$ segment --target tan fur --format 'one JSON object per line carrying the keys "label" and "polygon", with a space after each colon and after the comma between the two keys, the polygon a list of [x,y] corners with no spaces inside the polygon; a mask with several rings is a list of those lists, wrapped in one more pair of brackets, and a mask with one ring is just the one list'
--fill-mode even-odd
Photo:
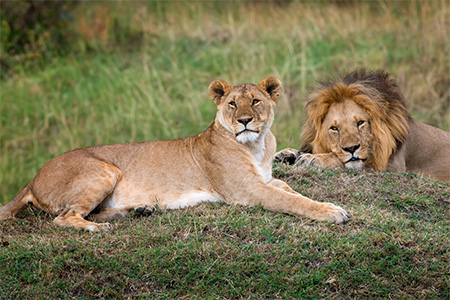
{"label": "tan fur", "polygon": [[404,99],[395,81],[388,73],[381,71],[375,71],[368,73],[359,69],[330,84],[324,84],[307,98],[307,120],[304,126],[301,139],[302,147],[297,153],[290,148],[281,151],[274,156],[276,160],[289,160],[295,159],[299,162],[322,167],[339,167],[353,169],[369,168],[380,171],[407,172],[413,172],[431,176],[441,181],[450,181],[450,133],[412,120],[407,111]]}
{"label": "tan fur", "polygon": [[210,127],[197,136],[185,139],[127,144],[109,145],[78,149],[65,153],[48,162],[26,188],[14,200],[0,209],[0,220],[13,216],[28,202],[58,216],[53,220],[56,225],[77,227],[93,231],[112,229],[108,223],[96,223],[83,219],[94,211],[91,219],[101,221],[126,215],[134,209],[148,215],[155,208],[172,209],[195,205],[203,201],[224,201],[231,204],[260,205],[269,210],[340,223],[349,219],[348,212],[333,204],[315,202],[295,192],[285,183],[272,177],[272,157],[276,147],[275,139],[270,130],[273,121],[275,101],[282,87],[278,79],[270,77],[263,80],[259,85],[241,84],[234,87],[223,81],[214,81],[208,89],[218,108],[216,118]]}

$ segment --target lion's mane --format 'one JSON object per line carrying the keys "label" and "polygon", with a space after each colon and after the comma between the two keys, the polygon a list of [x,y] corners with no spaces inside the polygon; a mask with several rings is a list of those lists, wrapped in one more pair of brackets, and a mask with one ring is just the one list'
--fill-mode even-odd
{"label": "lion's mane", "polygon": [[350,99],[360,106],[369,114],[372,137],[372,141],[369,151],[369,156],[366,162],[367,167],[382,171],[386,169],[389,158],[406,139],[409,133],[409,115],[404,98],[394,78],[388,73],[382,70],[368,72],[360,68],[335,81],[321,84],[306,100],[307,119],[302,132],[301,141],[302,147],[300,152],[317,153],[327,153],[332,151],[320,131],[324,117],[332,104],[344,101],[346,99]]}

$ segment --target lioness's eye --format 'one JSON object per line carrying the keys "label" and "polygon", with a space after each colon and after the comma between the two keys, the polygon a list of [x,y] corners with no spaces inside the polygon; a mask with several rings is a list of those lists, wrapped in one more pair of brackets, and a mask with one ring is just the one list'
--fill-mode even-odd
{"label": "lioness's eye", "polygon": [[229,106],[233,108],[237,107],[236,106],[236,102],[232,101],[230,103],[229,101]]}
{"label": "lioness's eye", "polygon": [[256,105],[260,103],[260,100],[256,99],[253,99],[252,105]]}
{"label": "lioness's eye", "polygon": [[333,131],[338,131],[338,128],[336,126],[332,126],[329,128]]}
{"label": "lioness's eye", "polygon": [[365,123],[364,121],[358,121],[357,124],[358,127]]}

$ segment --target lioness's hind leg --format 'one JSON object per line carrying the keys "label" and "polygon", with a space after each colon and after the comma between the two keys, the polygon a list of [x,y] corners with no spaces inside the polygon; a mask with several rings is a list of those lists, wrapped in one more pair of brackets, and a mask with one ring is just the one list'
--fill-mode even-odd
{"label": "lioness's hind leg", "polygon": [[108,231],[112,229],[111,225],[108,223],[96,223],[85,220],[81,215],[81,214],[74,210],[71,210],[66,213],[64,213],[55,218],[53,222],[57,225],[62,226],[68,226],[72,227],[85,229],[89,231]]}
{"label": "lioness's hind leg", "polygon": [[111,225],[108,223],[99,224],[85,220],[84,218],[102,202],[108,194],[109,195],[113,190],[116,183],[115,181],[108,180],[102,179],[104,180],[92,180],[85,190],[80,191],[71,197],[70,205],[54,219],[54,223],[60,226],[71,226],[77,228],[82,228],[91,231],[101,231],[99,230],[107,231],[111,229]]}
{"label": "lioness's hind leg", "polygon": [[87,216],[109,195],[113,192],[117,184],[121,178],[121,172],[117,167],[102,161],[90,161],[90,169],[71,179],[71,189],[63,192],[59,195],[66,201],[61,201],[63,204],[61,208],[62,212],[54,219],[54,223],[60,226],[71,226],[77,228],[82,228],[91,231],[106,231],[111,229],[111,225],[107,223],[95,223],[83,219]]}

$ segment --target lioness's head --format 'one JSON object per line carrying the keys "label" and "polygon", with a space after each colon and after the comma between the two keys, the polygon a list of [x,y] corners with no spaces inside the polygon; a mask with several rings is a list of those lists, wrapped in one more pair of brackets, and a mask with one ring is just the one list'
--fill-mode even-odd
{"label": "lioness's head", "polygon": [[241,143],[253,143],[266,133],[271,127],[274,117],[274,107],[277,97],[281,91],[282,86],[280,81],[273,77],[269,77],[261,81],[258,85],[249,83],[245,84],[240,84],[232,87],[226,82],[221,80],[217,80],[211,83],[209,87],[209,93],[212,98],[218,107],[217,119],[223,127],[235,135],[236,139]]}
{"label": "lioness's head", "polygon": [[367,73],[363,70],[357,70],[334,82],[322,84],[319,88],[307,98],[307,119],[302,134],[302,152],[323,153],[333,152],[348,169],[361,169],[365,166],[380,171],[385,170],[390,156],[396,151],[398,145],[404,142],[409,132],[408,115],[404,99],[394,79],[387,73],[383,71],[375,71]]}

